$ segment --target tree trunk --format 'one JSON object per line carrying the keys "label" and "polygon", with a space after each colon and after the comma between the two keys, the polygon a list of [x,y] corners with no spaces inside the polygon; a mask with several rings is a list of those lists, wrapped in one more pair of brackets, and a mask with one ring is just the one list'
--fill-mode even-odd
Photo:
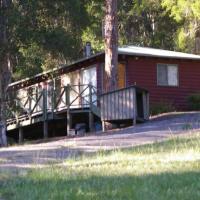
{"label": "tree trunk", "polygon": [[0,57],[0,146],[7,146],[6,126],[6,108],[7,92],[8,86],[11,81],[11,67],[8,40],[7,33],[8,35],[8,28],[7,11],[9,8],[11,4],[11,0],[0,0],[0,14],[1,12],[0,19],[0,44],[1,48]]}
{"label": "tree trunk", "polygon": [[1,81],[0,88],[0,124],[0,146],[7,146],[6,126],[6,112],[7,106],[6,108],[6,103],[8,92],[7,93],[8,86],[11,81],[11,73],[10,66],[9,55],[5,55],[4,59],[1,60],[0,83]]}
{"label": "tree trunk", "polygon": [[106,0],[106,7],[105,26],[105,81],[105,91],[111,91],[117,89],[118,78],[117,74],[118,58],[118,34],[117,15],[117,0]]}
{"label": "tree trunk", "polygon": [[200,30],[197,30],[195,34],[195,46],[194,53],[200,55]]}

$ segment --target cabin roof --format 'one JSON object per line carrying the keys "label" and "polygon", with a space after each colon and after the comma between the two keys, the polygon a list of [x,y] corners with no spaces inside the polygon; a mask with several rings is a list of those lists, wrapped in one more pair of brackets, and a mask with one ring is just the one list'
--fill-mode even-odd
{"label": "cabin roof", "polygon": [[196,60],[200,60],[200,56],[198,55],[191,54],[179,52],[166,50],[151,48],[146,47],[128,46],[123,46],[118,49],[119,54],[130,55],[138,56],[155,57],[167,58],[180,59],[187,59]]}
{"label": "cabin roof", "polygon": [[[82,67],[83,68],[88,66],[91,65],[100,58],[102,59],[102,57],[106,53],[102,52],[85,58],[80,59],[75,62],[74,62],[69,65],[64,65],[61,67],[55,68],[51,70],[38,74],[36,76],[20,80],[21,81],[14,82],[9,85],[9,89],[18,89],[32,85],[41,82],[51,79],[52,75],[56,76],[73,71]],[[185,53],[166,50],[150,48],[146,47],[130,46],[123,46],[119,48],[118,49],[118,54],[121,55],[139,56],[144,57],[142,56],[149,57],[164,58],[179,59],[200,60],[200,56],[198,55],[191,54]]]}

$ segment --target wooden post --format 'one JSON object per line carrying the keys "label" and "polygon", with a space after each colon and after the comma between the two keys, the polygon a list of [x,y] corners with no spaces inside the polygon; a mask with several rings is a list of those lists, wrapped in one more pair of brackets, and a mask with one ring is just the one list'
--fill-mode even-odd
{"label": "wooden post", "polygon": [[70,85],[68,84],[65,88],[65,97],[66,101],[67,113],[67,135],[68,135],[71,128],[72,121],[70,111]]}
{"label": "wooden post", "polygon": [[92,86],[93,85],[89,84],[89,102],[90,106],[89,119],[89,129],[91,133],[94,129],[94,117],[92,111],[93,104],[92,99]]}
{"label": "wooden post", "polygon": [[65,88],[65,98],[66,106],[68,107],[70,104],[70,85],[69,84],[63,88]]}
{"label": "wooden post", "polygon": [[90,110],[89,115],[89,128],[90,132],[93,132],[94,128],[94,116],[92,112]]}
{"label": "wooden post", "polygon": [[55,91],[54,86],[50,89],[52,90],[51,103],[51,109],[52,115],[52,119],[54,119],[54,115],[55,103]]}
{"label": "wooden post", "polygon": [[43,136],[44,138],[48,138],[48,126],[47,111],[47,91],[46,87],[44,88],[43,89]]}
{"label": "wooden post", "polygon": [[43,135],[44,139],[48,138],[48,121],[45,120],[43,123]]}
{"label": "wooden post", "polygon": [[137,99],[136,94],[137,96],[136,91],[136,90],[137,89],[133,88],[134,92],[133,93],[133,113],[134,111],[133,116],[133,125],[136,125],[137,111]]}
{"label": "wooden post", "polygon": [[106,130],[106,128],[105,121],[102,121],[102,131],[105,132]]}
{"label": "wooden post", "polygon": [[21,127],[19,127],[19,139],[18,140],[19,144],[23,143],[24,137],[23,132],[23,128]]}
{"label": "wooden post", "polygon": [[[33,89],[33,88],[30,89],[27,89],[28,97],[28,104],[29,108],[28,106],[29,112],[30,114],[31,111],[31,105],[32,101],[30,97],[31,96],[32,96],[31,92],[33,93]],[[32,91],[29,90],[31,90],[32,89]]]}
{"label": "wooden post", "polygon": [[146,104],[147,116],[147,120],[149,120],[149,117],[150,113],[149,115],[150,110],[149,103],[149,92],[147,92],[146,94],[146,98],[147,106]]}
{"label": "wooden post", "polygon": [[144,115],[144,119],[147,120],[149,119],[149,93],[147,92],[143,92],[143,105]]}
{"label": "wooden post", "polygon": [[143,110],[143,116],[146,121],[147,115],[147,99],[146,92],[144,91],[142,92],[142,96]]}

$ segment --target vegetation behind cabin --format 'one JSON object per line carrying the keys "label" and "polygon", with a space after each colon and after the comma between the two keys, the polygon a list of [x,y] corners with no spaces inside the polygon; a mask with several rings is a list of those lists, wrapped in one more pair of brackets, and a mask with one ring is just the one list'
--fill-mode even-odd
{"label": "vegetation behind cabin", "polygon": [[[86,41],[91,41],[94,53],[104,49],[103,31],[105,4],[104,0],[78,0],[56,1],[52,2],[35,0],[36,1],[14,1],[5,9],[1,12],[6,18],[8,38],[6,45],[2,43],[0,54],[9,53],[9,55],[13,69],[13,80],[18,80],[25,77],[34,75],[45,70],[70,62],[79,58],[83,57],[83,48]],[[191,2],[187,0],[174,1],[172,0],[144,0],[140,1],[136,0],[125,0],[127,1],[118,0],[118,17],[119,45],[128,45],[147,46],[152,47],[193,53],[198,45],[196,45],[198,34],[200,17],[199,16],[200,9],[198,0]]]}

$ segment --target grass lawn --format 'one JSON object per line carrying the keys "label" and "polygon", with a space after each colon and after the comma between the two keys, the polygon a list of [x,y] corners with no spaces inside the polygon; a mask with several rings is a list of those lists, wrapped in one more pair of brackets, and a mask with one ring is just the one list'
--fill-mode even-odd
{"label": "grass lawn", "polygon": [[126,150],[117,150],[110,152],[99,152],[95,155],[91,156],[84,156],[67,160],[60,167],[52,165],[44,169],[35,169],[28,171],[23,171],[16,174],[5,172],[0,174],[0,199],[13,200],[65,200],[120,200],[174,200],[178,199],[183,200],[200,200],[200,135],[197,136],[171,139],[165,142],[133,148]]}

